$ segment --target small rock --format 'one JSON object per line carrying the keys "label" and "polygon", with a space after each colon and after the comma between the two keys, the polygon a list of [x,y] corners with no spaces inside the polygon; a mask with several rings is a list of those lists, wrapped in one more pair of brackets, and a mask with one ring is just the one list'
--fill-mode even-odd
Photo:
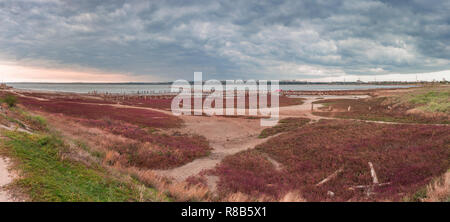
{"label": "small rock", "polygon": [[327,194],[328,196],[333,197],[335,196],[335,193],[331,191],[328,191]]}

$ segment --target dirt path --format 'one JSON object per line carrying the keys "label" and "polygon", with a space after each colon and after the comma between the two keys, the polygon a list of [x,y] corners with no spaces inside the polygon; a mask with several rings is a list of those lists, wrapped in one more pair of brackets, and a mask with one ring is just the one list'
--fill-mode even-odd
{"label": "dirt path", "polygon": [[212,116],[214,117],[192,116],[182,116],[186,127],[182,131],[196,134],[204,136],[208,139],[213,150],[209,156],[194,160],[194,161],[180,167],[168,170],[161,170],[156,172],[162,175],[171,177],[180,182],[190,176],[197,174],[203,170],[212,169],[225,157],[247,149],[250,149],[261,143],[265,142],[269,138],[263,139],[258,138],[259,132],[265,128],[260,126],[260,119],[254,119],[232,118]]}
{"label": "dirt path", "polygon": [[31,98],[31,99],[35,99],[39,101],[51,101],[48,99],[38,97],[30,96],[22,94],[14,90],[8,90],[8,92],[12,93],[20,97]]}
{"label": "dirt path", "polygon": [[9,159],[2,157],[0,157],[0,202],[10,202],[14,201],[10,194],[4,189],[4,186],[12,182],[13,178],[12,174],[10,173],[8,169],[9,165]]}
{"label": "dirt path", "polygon": [[29,131],[29,130],[18,127],[17,125],[7,126],[0,124],[0,129],[4,129],[7,130],[12,131],[16,130],[20,132],[24,132],[26,133],[33,134],[33,132]]}
{"label": "dirt path", "polygon": [[[260,119],[255,119],[235,118],[214,116],[210,117],[200,116],[180,116],[185,123],[185,127],[181,131],[187,133],[192,133],[204,136],[208,139],[213,150],[209,156],[195,160],[185,165],[173,169],[156,171],[159,175],[171,177],[178,181],[182,181],[189,177],[197,174],[204,170],[212,169],[225,157],[245,150],[254,148],[257,145],[265,142],[272,137],[261,139],[257,137],[265,127],[260,126]],[[321,97],[313,96],[315,97],[307,97],[303,104],[294,106],[280,107],[280,119],[288,117],[305,117],[314,120],[318,120],[327,117],[314,116],[311,112],[311,103],[320,99]],[[328,96],[325,98],[353,98],[356,96]],[[315,107],[319,107],[317,104]]]}

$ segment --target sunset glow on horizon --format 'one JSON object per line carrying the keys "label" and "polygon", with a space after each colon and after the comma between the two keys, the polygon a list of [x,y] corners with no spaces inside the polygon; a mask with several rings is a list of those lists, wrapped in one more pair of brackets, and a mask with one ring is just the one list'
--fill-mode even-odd
{"label": "sunset glow on horizon", "polygon": [[56,68],[57,69],[29,66],[24,66],[16,64],[0,63],[0,81],[5,82],[31,82],[68,83],[73,82],[106,83],[135,82],[150,82],[158,79],[153,79],[149,76],[135,76],[127,74],[113,73],[102,72],[94,70],[75,70]]}
{"label": "sunset glow on horizon", "polygon": [[[172,81],[172,80],[157,78],[153,78],[148,75],[140,75],[140,76],[123,73],[111,73],[90,69],[75,69],[51,68],[31,66],[27,66],[11,63],[0,63],[0,82],[35,82],[58,83],[117,83],[140,82],[159,82]],[[407,81],[411,82],[418,81],[440,81],[444,79],[448,80],[450,76],[450,70],[444,70],[444,71],[425,73],[399,74],[365,75],[344,75],[329,77],[302,79],[295,79],[298,81],[323,82],[336,82],[345,81],[350,82],[360,80],[365,82],[382,81]]]}

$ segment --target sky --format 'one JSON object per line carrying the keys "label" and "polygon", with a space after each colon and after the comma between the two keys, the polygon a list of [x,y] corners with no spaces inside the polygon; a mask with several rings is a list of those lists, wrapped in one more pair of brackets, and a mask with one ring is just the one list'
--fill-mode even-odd
{"label": "sky", "polygon": [[450,80],[450,0],[406,1],[370,1],[366,0],[330,1],[315,0],[307,1],[206,1],[77,0],[0,0],[0,81],[12,82],[135,82],[170,81],[180,79],[192,80],[194,72],[203,72],[203,79],[267,79],[323,81],[361,80],[365,81],[398,80]]}

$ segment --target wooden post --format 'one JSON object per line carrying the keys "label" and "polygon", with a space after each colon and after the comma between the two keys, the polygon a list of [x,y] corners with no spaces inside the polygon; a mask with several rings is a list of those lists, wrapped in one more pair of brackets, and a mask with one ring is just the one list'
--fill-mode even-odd
{"label": "wooden post", "polygon": [[380,183],[379,182],[374,168],[372,163],[370,162],[368,162],[371,172],[371,175],[373,179],[373,183],[376,184]]}

